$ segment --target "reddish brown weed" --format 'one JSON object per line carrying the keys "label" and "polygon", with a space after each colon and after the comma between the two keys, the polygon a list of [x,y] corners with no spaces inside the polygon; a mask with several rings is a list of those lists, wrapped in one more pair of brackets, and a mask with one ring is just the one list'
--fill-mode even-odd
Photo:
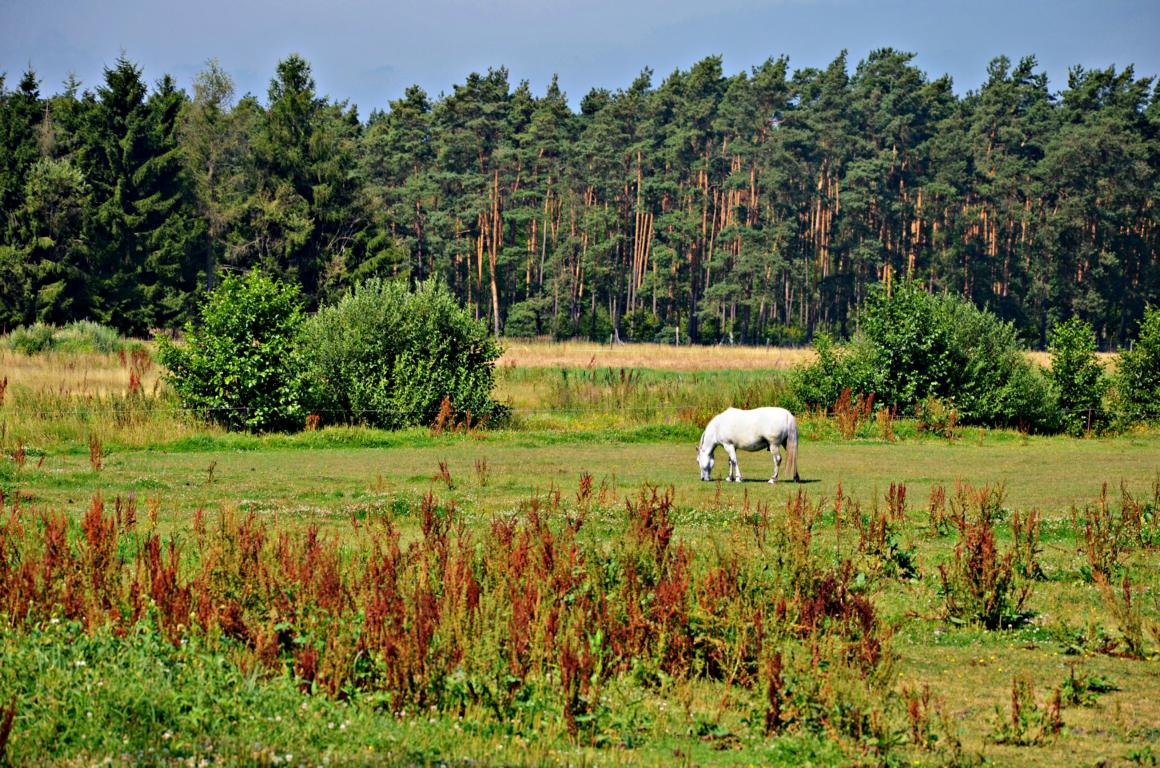
{"label": "reddish brown weed", "polygon": [[843,438],[849,440],[855,436],[863,424],[867,422],[873,412],[874,394],[864,395],[860,393],[854,396],[848,387],[843,389],[833,407],[834,418],[839,431]]}
{"label": "reddish brown weed", "polygon": [[[1016,585],[1015,551],[1003,555],[998,552],[995,533],[995,523],[1001,508],[1002,492],[986,487],[976,490],[967,485],[960,485],[956,498],[959,505],[955,521],[959,529],[959,540],[950,563],[938,566],[948,615],[954,620],[977,621],[991,630],[1018,621],[1023,606],[1032,589],[1030,584]],[[971,499],[974,505],[968,510],[965,501]]]}
{"label": "reddish brown weed", "polygon": [[98,472],[102,469],[103,463],[103,448],[99,436],[94,433],[90,433],[88,440],[90,466],[94,471]]}
{"label": "reddish brown weed", "polygon": [[1130,520],[1125,520],[1124,509],[1118,518],[1111,512],[1107,496],[1107,482],[1102,487],[1099,499],[1093,504],[1083,506],[1082,521],[1076,509],[1072,507],[1072,521],[1078,535],[1082,535],[1084,551],[1094,580],[1103,579],[1109,582],[1119,569],[1120,553],[1130,546]]}
{"label": "reddish brown weed", "polygon": [[438,465],[438,470],[436,474],[431,477],[432,481],[442,481],[449,491],[453,489],[453,481],[449,469],[447,460],[439,460]]}
{"label": "reddish brown weed", "polygon": [[17,443],[17,447],[13,450],[11,455],[14,462],[18,468],[22,469],[25,465],[27,458],[27,456],[23,441],[18,439]]}
{"label": "reddish brown weed", "polygon": [[944,486],[937,484],[931,484],[928,505],[928,534],[932,536],[941,536],[950,532],[950,521],[946,509],[946,495]]}

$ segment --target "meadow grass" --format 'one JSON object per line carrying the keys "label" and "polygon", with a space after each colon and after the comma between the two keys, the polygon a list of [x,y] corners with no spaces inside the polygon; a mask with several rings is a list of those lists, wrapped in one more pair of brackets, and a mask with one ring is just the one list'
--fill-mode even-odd
{"label": "meadow grass", "polygon": [[497,365],[509,368],[567,368],[586,369],[611,368],[695,371],[784,370],[814,360],[813,350],[806,348],[738,346],[725,345],[707,346],[681,346],[645,343],[619,344],[573,341],[540,341],[505,339],[502,344],[503,353]]}
{"label": "meadow grass", "polygon": [[[918,431],[914,423],[861,423],[847,440],[833,420],[802,414],[801,485],[768,485],[769,454],[740,454],[745,483],[698,482],[693,448],[705,415],[745,394],[774,399],[785,390],[782,376],[762,366],[724,370],[659,362],[587,365],[578,345],[563,373],[551,348],[532,350],[548,364],[501,366],[498,386],[517,416],[507,427],[446,434],[336,427],[290,435],[234,435],[190,420],[173,407],[162,388],[129,393],[115,357],[56,360],[80,380],[53,391],[52,364],[3,357],[11,382],[1,409],[3,458],[0,467],[7,531],[19,520],[25,534],[0,546],[11,569],[48,557],[37,543],[60,514],[67,521],[79,573],[93,573],[95,495],[108,516],[134,505],[137,527],[122,525],[109,567],[127,597],[143,575],[147,537],[176,542],[182,578],[223,600],[239,599],[254,627],[282,626],[307,638],[327,621],[310,606],[272,618],[265,597],[241,587],[205,565],[224,551],[205,544],[199,525],[237,538],[250,518],[293,547],[330,542],[349,591],[371,550],[371,531],[388,521],[404,551],[432,552],[429,504],[456,519],[471,540],[488,610],[507,617],[475,639],[482,656],[512,654],[506,629],[526,587],[506,592],[494,532],[499,520],[564,553],[571,519],[585,519],[574,541],[589,565],[634,562],[679,577],[678,547],[688,548],[689,635],[702,646],[689,658],[714,659],[715,649],[746,656],[742,613],[707,614],[703,596],[734,566],[745,578],[741,606],[783,595],[791,613],[822,575],[851,562],[845,594],[872,604],[885,655],[873,670],[882,687],[843,673],[849,657],[835,656],[817,673],[831,689],[785,695],[784,729],[767,733],[770,672],[762,666],[754,683],[658,663],[674,651],[648,642],[622,667],[599,673],[566,641],[539,671],[521,669],[502,714],[452,673],[434,706],[403,705],[392,687],[358,683],[329,694],[321,682],[303,686],[301,645],[266,659],[257,640],[230,635],[221,616],[172,644],[162,595],[143,603],[139,620],[107,619],[99,599],[70,619],[61,606],[39,605],[28,620],[0,620],[0,725],[9,706],[13,715],[4,750],[14,764],[68,765],[108,760],[129,764],[552,764],[709,765],[878,763],[936,765],[987,760],[999,765],[1146,764],[1160,748],[1160,636],[1150,632],[1160,618],[1160,434],[1149,430],[1095,440],[1030,436],[1008,431],[961,429],[951,440]],[[1016,546],[1015,519],[1037,515],[1033,573],[1013,580],[1029,597],[999,630],[950,615],[942,572],[952,572],[968,543],[975,508],[990,502],[992,569]],[[670,555],[653,561],[629,533],[643,488],[669,489]],[[849,637],[791,632],[782,639],[787,679],[806,687],[810,639],[824,656]],[[1076,687],[1069,680],[1106,680],[1115,688],[1061,708],[1061,732],[1049,728],[1052,692]],[[623,572],[607,567],[559,605],[608,588],[609,604],[632,606]],[[1132,607],[1100,585],[1089,549],[1112,544],[1113,581],[1129,580]],[[567,658],[587,670],[599,692],[564,685]],[[1029,680],[1035,692],[1012,714],[1012,687]],[[802,587],[783,582],[802,568],[819,570]],[[1085,521],[1102,521],[1100,541],[1085,539]],[[1142,632],[1143,654],[1126,654],[1132,631]],[[346,658],[341,647],[321,645],[321,661]],[[819,708],[814,715],[788,709],[798,700]],[[665,589],[640,596],[646,613]],[[99,469],[93,460],[91,434],[100,435]],[[216,573],[216,593],[197,574]],[[759,531],[780,545],[756,546]],[[802,545],[804,561],[785,560]],[[681,629],[660,622],[656,635]],[[866,715],[854,726],[849,707]]]}

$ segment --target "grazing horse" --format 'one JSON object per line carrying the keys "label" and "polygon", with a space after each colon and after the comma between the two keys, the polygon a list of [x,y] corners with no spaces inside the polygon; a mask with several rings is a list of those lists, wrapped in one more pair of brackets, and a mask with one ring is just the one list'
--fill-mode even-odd
{"label": "grazing horse", "polygon": [[750,410],[744,410],[731,407],[710,420],[699,442],[697,458],[703,481],[710,480],[716,446],[721,444],[728,455],[730,465],[727,480],[741,482],[742,478],[737,460],[736,450],[756,451],[768,448],[772,454],[774,465],[770,483],[777,482],[781,457],[778,448],[784,445],[795,482],[801,482],[797,470],[797,452],[798,436],[796,420],[788,410],[778,407],[763,407]]}

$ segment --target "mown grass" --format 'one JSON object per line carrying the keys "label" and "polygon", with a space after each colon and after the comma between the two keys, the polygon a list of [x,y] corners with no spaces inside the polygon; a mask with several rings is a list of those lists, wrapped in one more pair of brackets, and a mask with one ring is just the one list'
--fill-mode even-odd
{"label": "mown grass", "polygon": [[[627,509],[645,484],[671,490],[672,543],[691,550],[691,590],[735,556],[752,574],[787,572],[753,547],[755,517],[764,509],[774,530],[786,530],[797,490],[820,516],[809,528],[810,562],[823,571],[851,561],[850,588],[870,601],[880,618],[891,665],[880,693],[868,699],[837,677],[838,702],[867,704],[874,734],[853,735],[824,695],[800,693],[820,709],[816,720],[788,719],[780,733],[766,733],[767,669],[756,686],[690,670],[657,675],[639,661],[607,674],[594,707],[568,704],[558,653],[539,675],[525,676],[503,718],[480,697],[462,696],[460,705],[401,709],[374,686],[305,693],[292,644],[272,663],[256,663],[255,647],[219,632],[190,631],[174,646],[155,607],[133,623],[71,618],[45,604],[31,621],[0,620],[0,708],[14,712],[5,752],[14,764],[124,763],[129,764],[613,764],[831,764],[847,762],[935,765],[986,760],[999,765],[1146,764],[1160,748],[1160,639],[1149,632],[1160,618],[1157,524],[1160,433],[1146,431],[1100,439],[1047,438],[962,428],[950,439],[921,431],[911,422],[861,423],[847,440],[834,420],[802,414],[801,486],[768,486],[769,454],[741,454],[745,484],[698,483],[693,449],[703,414],[747,391],[772,399],[783,393],[780,375],[762,370],[688,371],[580,365],[563,374],[558,367],[501,370],[501,396],[513,404],[517,419],[507,427],[435,436],[428,429],[390,433],[343,426],[291,435],[237,435],[207,427],[172,409],[163,391],[89,390],[78,384],[59,394],[12,373],[4,404],[0,479],[8,515],[18,503],[30,543],[43,534],[42,514],[64,514],[78,558],[87,550],[81,522],[99,492],[107,514],[133,497],[139,528],[115,548],[126,591],[147,530],[182,547],[185,578],[197,573],[196,516],[254,519],[297,542],[314,530],[351,566],[366,556],[368,528],[390,518],[404,547],[424,542],[423,498],[454,509],[478,548],[496,520],[521,520],[532,502],[557,511],[546,519],[557,537],[584,505],[583,541],[594,561],[618,562]],[[1000,557],[1014,546],[1013,516],[1039,513],[1038,577],[1015,582],[1032,590],[1011,626],[990,630],[949,615],[938,568],[951,566],[964,537],[951,525],[931,531],[931,492],[943,489],[949,511],[958,487],[1003,489],[993,536]],[[1116,553],[1114,581],[1127,577],[1143,634],[1143,658],[1126,657],[1124,611],[1095,582],[1084,536],[1084,515],[1099,508],[1103,483],[1113,520],[1122,518],[1121,485],[1139,507],[1142,533]],[[1026,722],[1025,746],[997,735],[1011,719],[1012,680],[1031,680],[1040,724],[1054,691],[1076,676],[1109,680],[1117,688],[1061,709],[1062,732],[1043,736]],[[736,637],[693,623],[690,636],[739,652]],[[39,557],[38,548],[10,541],[5,556]],[[254,602],[254,627],[275,620]],[[100,469],[93,467],[91,434],[100,436]],[[883,518],[889,524],[879,541],[867,532]],[[577,734],[570,731],[568,707],[582,719]],[[906,488],[906,508],[898,510],[897,485]],[[734,632],[744,625],[737,616],[720,626]],[[95,367],[119,368],[111,356]],[[754,588],[747,600],[771,596]]]}

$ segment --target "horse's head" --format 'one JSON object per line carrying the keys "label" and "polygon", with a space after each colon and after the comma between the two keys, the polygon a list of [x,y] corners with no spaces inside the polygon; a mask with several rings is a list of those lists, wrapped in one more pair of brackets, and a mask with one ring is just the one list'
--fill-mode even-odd
{"label": "horse's head", "polygon": [[706,481],[710,480],[714,462],[713,450],[699,443],[697,451],[697,459],[701,474],[700,480]]}

